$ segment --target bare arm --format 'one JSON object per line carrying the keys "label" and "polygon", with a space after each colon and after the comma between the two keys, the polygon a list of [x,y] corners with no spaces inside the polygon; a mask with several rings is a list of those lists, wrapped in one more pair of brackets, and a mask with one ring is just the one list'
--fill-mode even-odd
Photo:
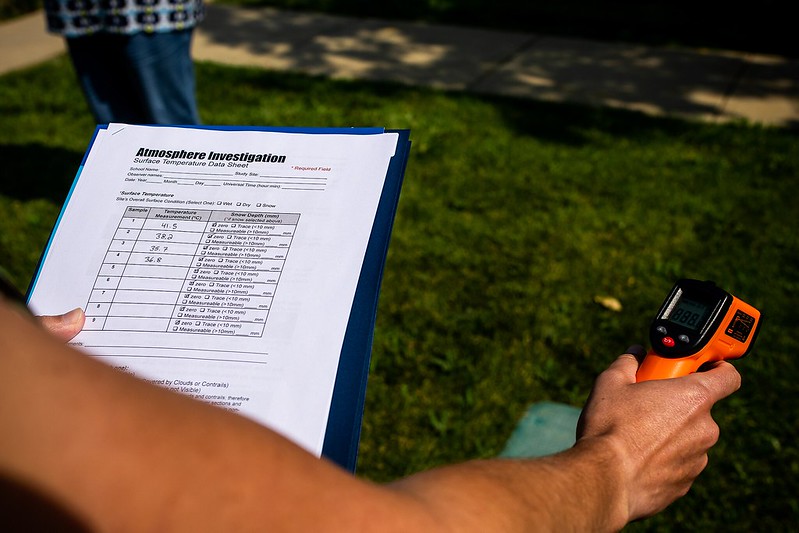
{"label": "bare arm", "polygon": [[494,524],[507,524],[507,531],[610,531],[620,529],[630,521],[655,514],[686,493],[707,463],[707,451],[718,440],[718,428],[710,414],[712,404],[740,388],[740,376],[731,364],[723,362],[710,371],[678,379],[641,383],[634,382],[638,363],[633,355],[626,354],[619,357],[598,379],[582,414],[576,446],[566,452],[535,460],[473,462],[417,475],[398,482],[399,487],[409,485],[414,493],[426,495],[426,505],[436,509],[436,516],[458,515],[452,519],[469,519],[472,527],[461,530],[495,530],[480,520],[493,515]]}
{"label": "bare arm", "polygon": [[[737,389],[737,374],[730,365],[722,365],[697,379],[684,378],[659,385],[634,384],[635,360],[624,355],[601,376],[586,410],[581,438],[572,450],[544,459],[477,461],[431,470],[382,487],[353,477],[326,461],[315,458],[272,431],[239,416],[137,380],[71,350],[30,321],[0,303],[0,467],[0,473],[43,491],[97,531],[141,531],[358,530],[491,531],[619,529],[631,519],[654,513],[683,493],[704,465],[706,451],[717,439],[709,412],[713,402]],[[691,464],[684,473],[676,465]]]}

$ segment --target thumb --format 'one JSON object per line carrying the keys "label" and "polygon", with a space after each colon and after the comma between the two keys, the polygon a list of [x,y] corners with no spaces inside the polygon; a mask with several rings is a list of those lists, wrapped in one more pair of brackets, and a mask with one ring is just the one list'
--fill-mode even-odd
{"label": "thumb", "polygon": [[624,382],[631,383],[635,383],[636,379],[635,377],[640,363],[646,354],[646,350],[640,345],[632,345],[610,365],[607,369],[611,375],[619,375]]}
{"label": "thumb", "polygon": [[709,370],[692,374],[689,377],[701,384],[708,390],[711,400],[714,403],[730,395],[738,390],[741,385],[741,377],[738,371],[733,365],[725,361],[719,361],[712,366]]}
{"label": "thumb", "polygon": [[85,315],[82,309],[77,308],[69,312],[61,315],[47,316],[40,316],[39,320],[46,330],[57,337],[65,341],[69,340],[79,333],[83,326],[85,321]]}

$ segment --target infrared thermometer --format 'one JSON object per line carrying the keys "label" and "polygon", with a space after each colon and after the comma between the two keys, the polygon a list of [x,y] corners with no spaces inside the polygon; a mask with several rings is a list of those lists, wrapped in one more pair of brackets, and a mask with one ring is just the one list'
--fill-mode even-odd
{"label": "infrared thermometer", "polygon": [[635,376],[638,382],[650,380],[674,378],[695,372],[705,363],[742,357],[750,351],[759,330],[761,314],[757,309],[720,288],[714,282],[689,279],[682,279],[677,281],[659,311],[650,328],[650,339],[651,347]]}

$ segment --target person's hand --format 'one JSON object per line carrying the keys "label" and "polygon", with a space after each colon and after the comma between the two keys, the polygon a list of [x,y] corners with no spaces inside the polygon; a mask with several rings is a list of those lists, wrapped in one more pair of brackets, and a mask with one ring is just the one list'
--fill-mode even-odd
{"label": "person's hand", "polygon": [[52,334],[65,341],[69,341],[82,330],[85,320],[85,315],[82,309],[78,308],[61,315],[45,316],[38,317],[41,324]]}
{"label": "person's hand", "polygon": [[596,438],[605,439],[615,448],[626,489],[628,511],[630,520],[651,516],[688,492],[694,480],[708,464],[707,451],[718,441],[719,429],[711,416],[711,407],[719,400],[733,393],[740,387],[741,379],[736,369],[728,362],[719,362],[709,370],[674,379],[650,381],[635,383],[638,361],[633,354],[625,354],[616,359],[614,363],[599,376],[581,416],[577,432],[578,440]]}

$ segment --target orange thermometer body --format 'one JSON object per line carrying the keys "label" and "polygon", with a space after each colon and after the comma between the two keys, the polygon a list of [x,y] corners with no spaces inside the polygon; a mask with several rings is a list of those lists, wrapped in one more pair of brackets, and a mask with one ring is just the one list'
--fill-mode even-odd
{"label": "orange thermometer body", "polygon": [[742,357],[750,351],[759,330],[761,315],[757,309],[723,290],[710,281],[701,281],[681,278],[675,285],[661,307],[650,329],[651,348],[640,366],[636,377],[638,382],[650,380],[672,378],[687,375],[698,370],[705,363]]}

